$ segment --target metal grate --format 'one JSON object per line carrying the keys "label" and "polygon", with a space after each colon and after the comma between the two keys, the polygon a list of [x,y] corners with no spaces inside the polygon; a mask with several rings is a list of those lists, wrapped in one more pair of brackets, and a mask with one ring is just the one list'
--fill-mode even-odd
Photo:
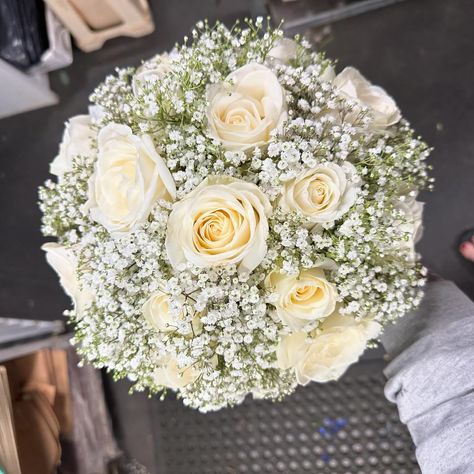
{"label": "metal grate", "polygon": [[384,399],[383,392],[385,381],[382,371],[383,361],[369,361],[357,365],[337,383],[321,385],[313,384],[298,389],[295,394],[279,403],[249,399],[242,406],[213,413],[201,414],[183,406],[181,402],[171,398],[155,404],[155,424],[162,440],[156,453],[161,466],[160,473],[177,474],[283,473],[287,474],[314,473],[412,474],[421,472],[416,462],[412,441],[405,427],[399,422],[397,408]]}

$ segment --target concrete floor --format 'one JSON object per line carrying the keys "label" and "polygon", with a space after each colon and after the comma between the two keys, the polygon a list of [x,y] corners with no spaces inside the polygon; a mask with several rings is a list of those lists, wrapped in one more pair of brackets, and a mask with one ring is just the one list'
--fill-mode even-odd
{"label": "concrete floor", "polygon": [[[404,114],[429,144],[435,148],[431,159],[437,184],[435,191],[421,196],[426,203],[425,232],[419,247],[426,265],[442,276],[455,282],[474,299],[474,265],[462,260],[456,249],[458,237],[464,229],[474,226],[474,56],[474,2],[470,0],[408,0],[401,3],[335,24],[325,48],[330,57],[339,58],[340,66],[351,65],[359,68],[370,80],[385,87],[396,99]],[[51,75],[53,87],[62,99],[60,105],[0,120],[0,213],[1,217],[0,316],[39,319],[58,319],[69,301],[58,285],[57,277],[46,264],[40,247],[44,240],[40,233],[40,214],[36,204],[38,187],[48,176],[48,164],[56,154],[65,121],[69,116],[86,112],[87,98],[94,86],[117,66],[138,64],[141,59],[171,48],[201,18],[230,20],[264,11],[261,3],[250,1],[211,0],[166,2],[152,1],[156,23],[156,33],[145,38],[112,40],[100,51],[87,54],[76,51],[73,65]],[[108,388],[114,393],[115,414],[119,412],[118,427],[125,450],[140,459],[155,445],[153,430],[149,431],[149,413],[153,404],[141,395],[127,396],[125,382]],[[131,427],[123,423],[126,419],[135,421]]]}

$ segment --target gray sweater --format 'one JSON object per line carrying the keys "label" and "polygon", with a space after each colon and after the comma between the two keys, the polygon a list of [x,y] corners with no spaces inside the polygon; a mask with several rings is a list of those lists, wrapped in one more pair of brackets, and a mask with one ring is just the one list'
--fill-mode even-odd
{"label": "gray sweater", "polygon": [[474,304],[451,282],[441,280],[428,283],[425,297],[419,309],[403,318],[395,325],[388,328],[381,341],[392,359],[385,371],[388,381],[385,390],[386,397],[397,404],[401,421],[407,425],[416,447],[417,458],[423,474],[455,474],[474,473]]}

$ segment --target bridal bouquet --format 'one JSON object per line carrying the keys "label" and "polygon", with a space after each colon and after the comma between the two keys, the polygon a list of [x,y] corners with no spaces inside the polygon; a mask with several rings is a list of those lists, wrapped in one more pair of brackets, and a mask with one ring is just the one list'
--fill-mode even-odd
{"label": "bridal bouquet", "polygon": [[40,191],[44,235],[57,238],[57,243],[44,244],[45,255],[75,306],[66,312],[75,328],[74,342],[84,359],[133,381],[135,390],[176,391],[186,404],[206,412],[242,402],[248,393],[260,398],[280,399],[300,385],[336,380],[376,341],[383,327],[420,303],[425,272],[413,248],[420,234],[422,204],[415,199],[420,189],[429,186],[426,161],[430,150],[414,133],[391,97],[350,66],[340,71],[323,54],[312,51],[305,40],[284,38],[281,30],[265,27],[259,19],[228,29],[222,24],[199,23],[189,39],[168,54],[157,55],[137,68],[118,69],[93,91],[89,113],[69,119],[58,154],[50,166],[56,181],[47,181]]}

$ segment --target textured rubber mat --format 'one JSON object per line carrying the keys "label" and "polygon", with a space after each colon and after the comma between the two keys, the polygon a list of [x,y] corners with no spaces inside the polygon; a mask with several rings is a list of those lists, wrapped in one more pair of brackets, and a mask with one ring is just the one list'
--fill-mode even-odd
{"label": "textured rubber mat", "polygon": [[213,413],[201,414],[183,406],[181,402],[171,398],[155,404],[154,423],[161,439],[156,453],[163,474],[292,473],[298,474],[315,473],[411,474],[421,472],[416,462],[413,443],[407,430],[399,421],[397,409],[383,397],[385,379],[382,373],[383,361],[369,361],[357,365],[338,382],[324,385],[314,384],[299,388],[293,395],[279,403],[248,399],[242,406]]}

